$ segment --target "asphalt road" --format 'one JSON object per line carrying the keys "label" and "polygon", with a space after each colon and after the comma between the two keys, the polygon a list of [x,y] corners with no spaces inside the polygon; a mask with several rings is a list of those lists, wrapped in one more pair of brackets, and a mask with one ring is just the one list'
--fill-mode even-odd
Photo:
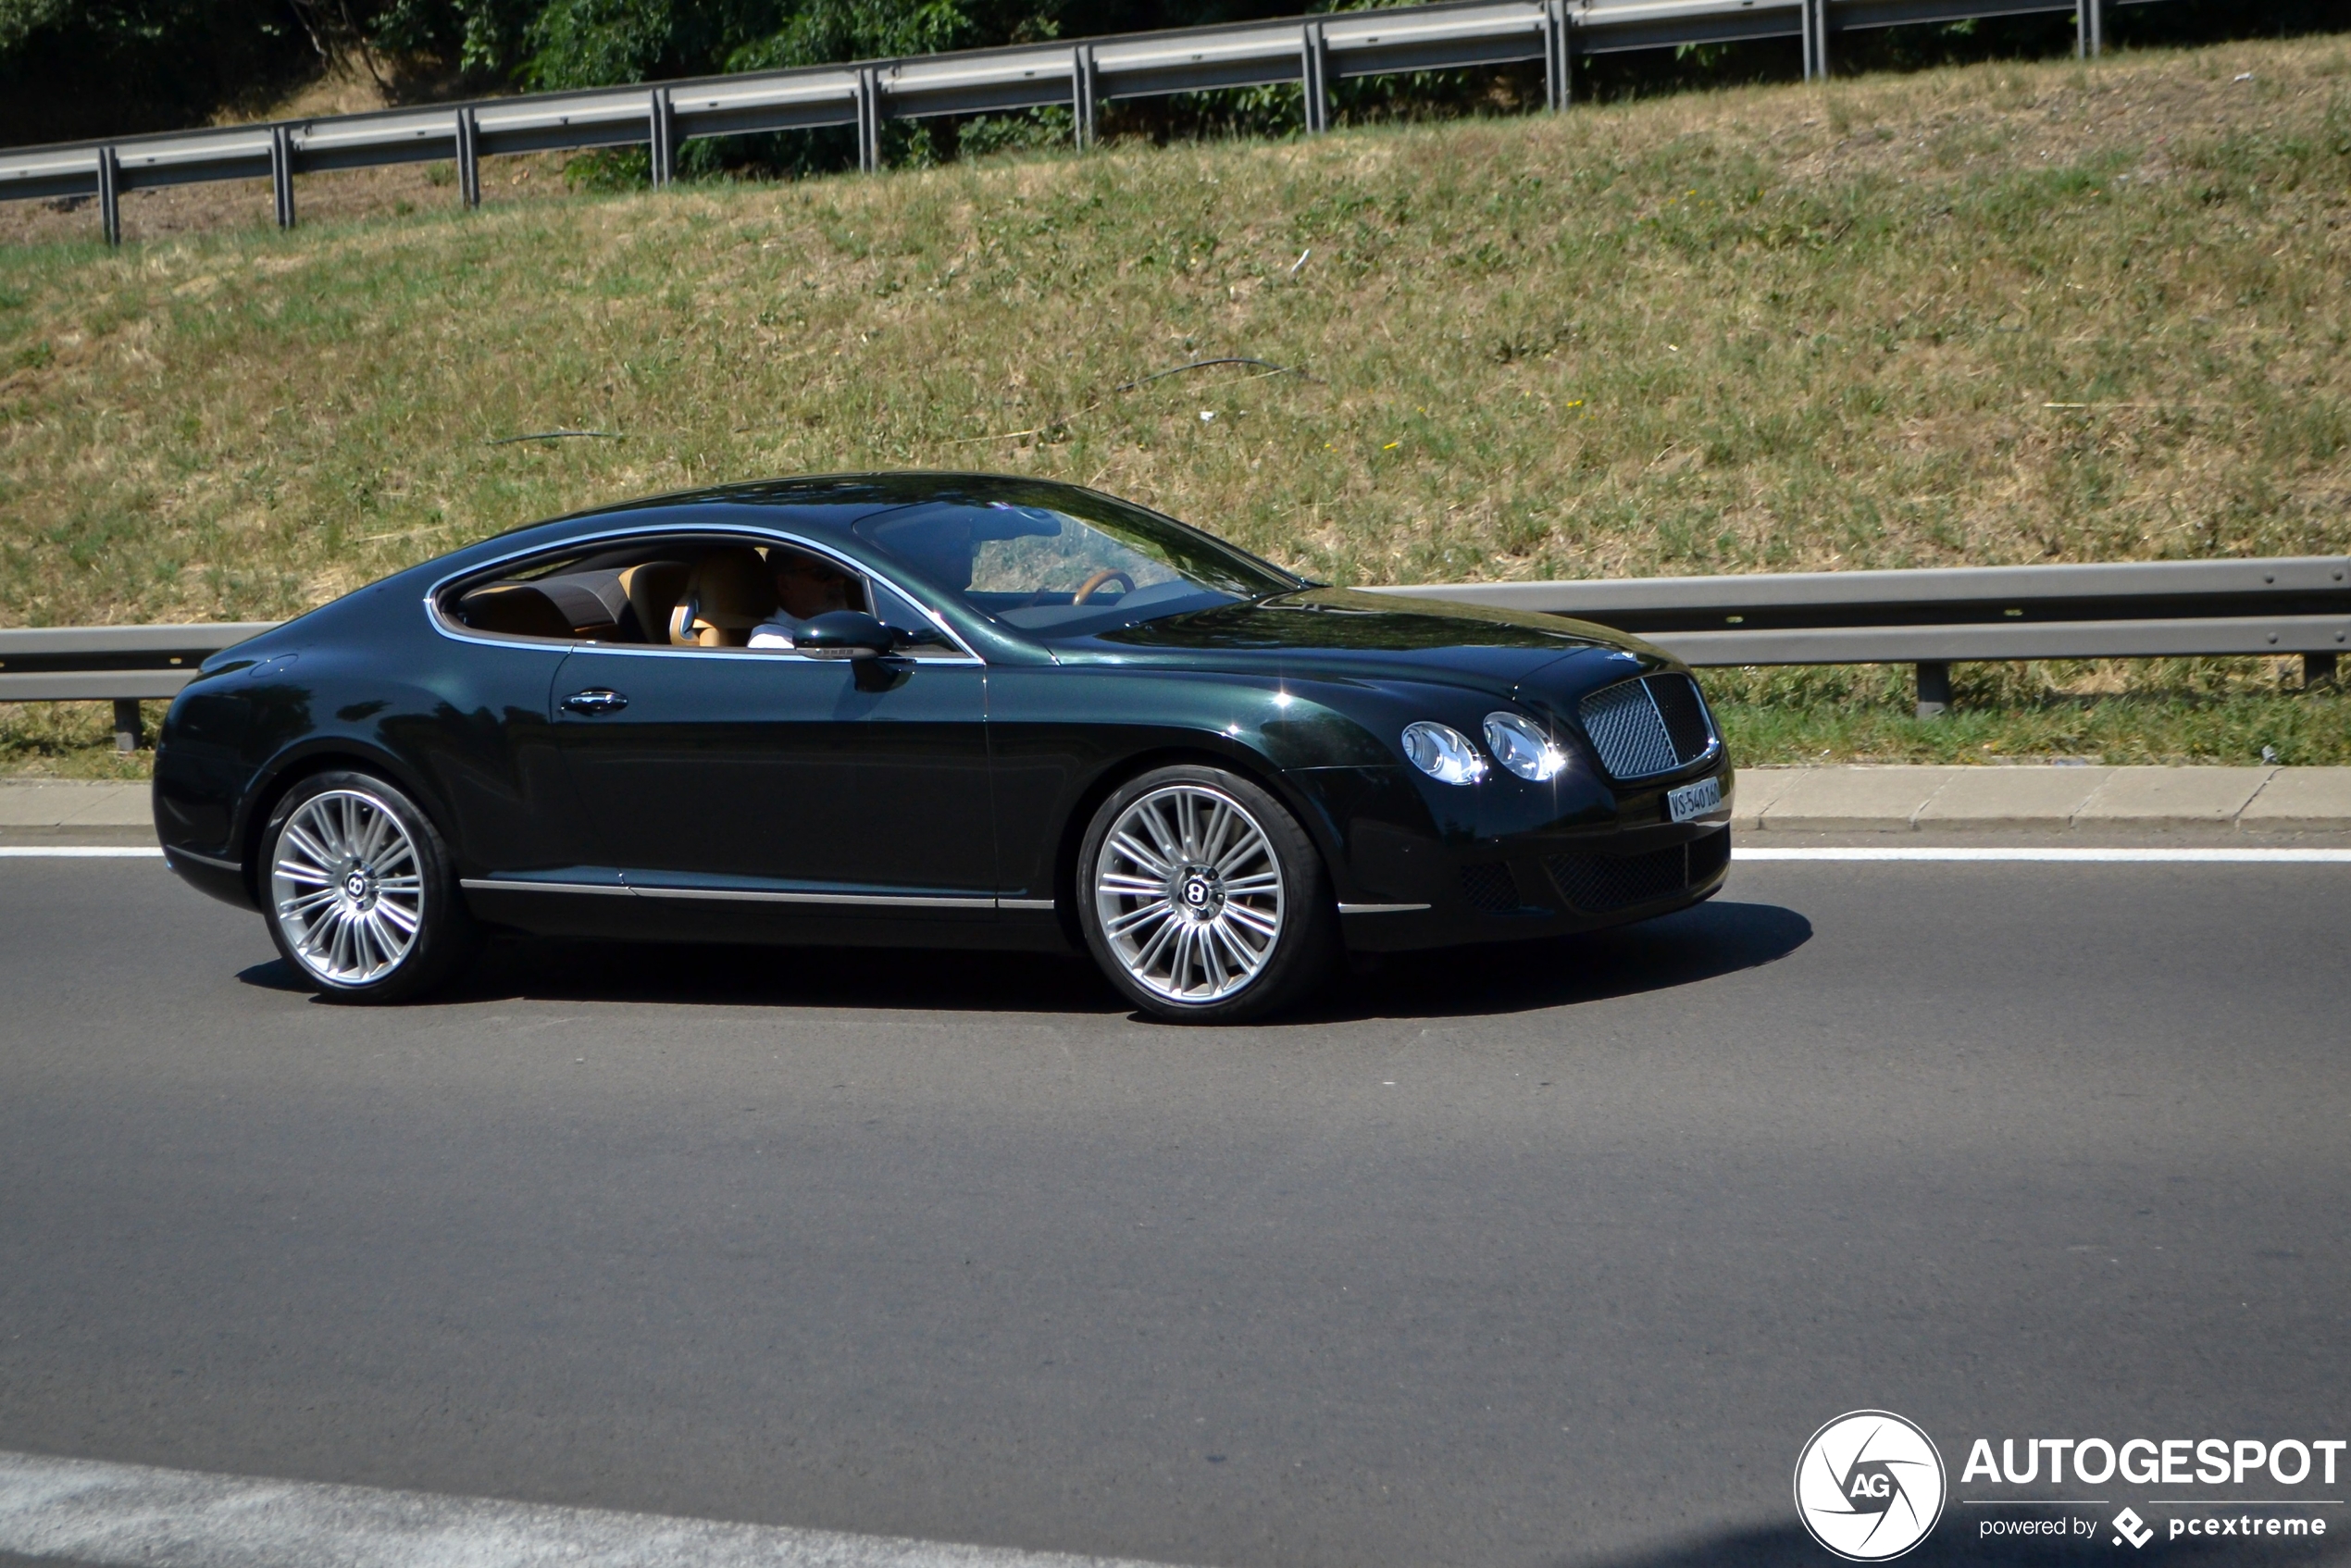
{"label": "asphalt road", "polygon": [[[555,947],[500,951],[450,1002],[384,1013],[324,1006],[292,989],[258,923],[180,889],[155,862],[0,862],[0,1450],[1213,1564],[1700,1564],[1828,1561],[1797,1532],[1788,1477],[1804,1437],[1843,1410],[1890,1407],[1934,1433],[1955,1477],[1971,1436],[2347,1436],[2351,1058],[2344,866],[1748,865],[1712,905],[1601,939],[1394,963],[1310,1019],[1225,1032],[1143,1025],[1075,964],[997,957]],[[1922,1557],[1984,1560],[1959,1505]]]}

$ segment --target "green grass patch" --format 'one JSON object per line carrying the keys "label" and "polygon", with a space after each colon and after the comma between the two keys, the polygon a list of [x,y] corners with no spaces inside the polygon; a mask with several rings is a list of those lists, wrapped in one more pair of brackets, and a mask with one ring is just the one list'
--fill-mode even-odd
{"label": "green grass patch", "polygon": [[[1321,579],[1361,583],[2345,553],[2351,530],[2351,48],[2324,38],[1680,95],[1536,116],[1360,129],[1313,140],[1037,151],[882,176],[683,186],[137,243],[0,248],[0,618],[19,625],[281,616],[466,541],[534,518],[639,493],[763,475],[906,467],[1023,471],[1088,482],[1163,507]],[[1713,678],[1747,756],[2036,754],[2344,761],[2340,708],[2271,663],[1961,669],[1959,711],[1937,728],[1906,719],[1905,671]],[[1220,355],[1254,355],[1303,372],[1200,371],[1116,390],[1150,371]],[[554,428],[614,431],[618,439],[494,443]],[[0,716],[0,759],[33,757],[18,728]]]}

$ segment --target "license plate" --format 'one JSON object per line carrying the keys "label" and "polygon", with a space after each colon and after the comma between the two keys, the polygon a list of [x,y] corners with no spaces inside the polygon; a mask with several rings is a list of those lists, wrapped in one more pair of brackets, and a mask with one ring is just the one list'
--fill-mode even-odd
{"label": "license plate", "polygon": [[1686,786],[1669,790],[1665,796],[1670,821],[1676,823],[1688,821],[1718,809],[1722,803],[1720,778],[1708,778]]}

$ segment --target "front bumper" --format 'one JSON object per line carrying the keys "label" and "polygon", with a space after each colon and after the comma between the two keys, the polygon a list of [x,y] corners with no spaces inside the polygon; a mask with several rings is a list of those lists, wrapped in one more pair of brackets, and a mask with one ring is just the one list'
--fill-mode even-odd
{"label": "front bumper", "polygon": [[1571,934],[1648,918],[1696,904],[1718,891],[1728,872],[1732,832],[1727,823],[1696,823],[1675,828],[1633,831],[1563,844],[1556,840],[1500,845],[1456,859],[1449,883],[1425,883],[1426,903],[1340,904],[1343,937],[1350,951],[1394,952]]}
{"label": "front bumper", "polygon": [[[1698,902],[1719,890],[1728,871],[1735,774],[1719,756],[1695,769],[1628,787],[1601,785],[1559,802],[1555,815],[1528,791],[1457,792],[1397,775],[1432,806],[1432,816],[1407,827],[1394,796],[1368,791],[1350,803],[1340,909],[1344,942],[1355,952],[1390,952],[1569,934],[1643,920]],[[1711,777],[1720,783],[1720,803],[1699,818],[1672,822],[1670,792]]]}

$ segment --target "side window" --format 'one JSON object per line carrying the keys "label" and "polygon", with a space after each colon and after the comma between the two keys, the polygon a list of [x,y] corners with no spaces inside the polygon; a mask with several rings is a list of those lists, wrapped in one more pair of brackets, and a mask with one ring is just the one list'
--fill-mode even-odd
{"label": "side window", "polygon": [[866,611],[909,637],[904,652],[917,657],[963,657],[927,614],[900,594],[815,552],[754,538],[663,536],[544,557],[457,584],[443,596],[441,608],[448,619],[475,632],[522,640],[789,652],[800,627],[818,616],[840,610]]}
{"label": "side window", "polygon": [[745,540],[658,538],[554,555],[508,566],[497,576],[458,583],[444,594],[441,606],[444,617],[475,632],[518,639],[662,646],[740,646],[777,606],[771,573],[760,547]]}
{"label": "side window", "polygon": [[442,601],[447,617],[470,629],[493,635],[535,640],[583,641],[634,641],[636,627],[630,587],[633,573],[569,557],[534,565],[487,581],[462,584]]}

